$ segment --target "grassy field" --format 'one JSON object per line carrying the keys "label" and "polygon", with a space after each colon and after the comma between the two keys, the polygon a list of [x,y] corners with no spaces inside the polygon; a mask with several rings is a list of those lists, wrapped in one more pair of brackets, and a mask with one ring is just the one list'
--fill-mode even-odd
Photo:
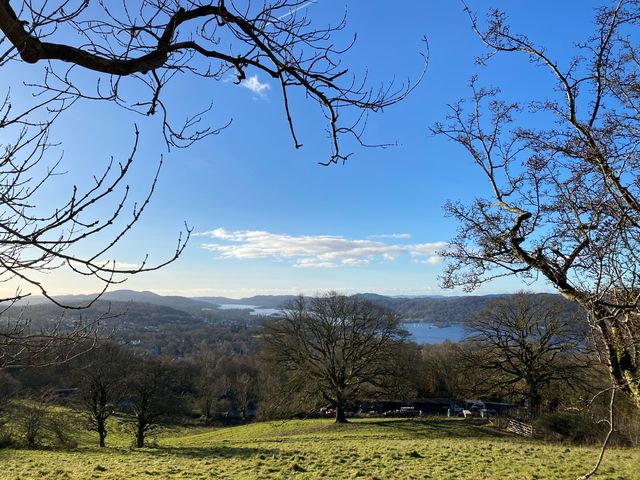
{"label": "grassy field", "polygon": [[[5,479],[152,479],[351,479],[574,479],[592,465],[598,448],[577,447],[530,441],[505,435],[488,427],[459,419],[393,420],[356,420],[348,425],[335,425],[327,420],[315,420],[259,423],[243,426],[197,431],[166,431],[154,438],[155,446],[138,450],[129,447],[130,438],[115,430],[107,439],[110,446],[102,450],[90,445],[95,440],[87,434],[80,438],[80,446],[73,451],[0,449],[0,478]],[[640,450],[611,449],[596,479],[640,479]]]}

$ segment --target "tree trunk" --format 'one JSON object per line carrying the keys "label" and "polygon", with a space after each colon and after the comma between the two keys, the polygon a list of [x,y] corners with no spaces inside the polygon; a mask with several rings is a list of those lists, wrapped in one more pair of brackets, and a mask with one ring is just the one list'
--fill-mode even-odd
{"label": "tree trunk", "polygon": [[335,423],[348,423],[348,421],[346,417],[344,406],[341,402],[336,405],[336,414]]}
{"label": "tree trunk", "polygon": [[541,411],[542,397],[538,390],[537,385],[531,383],[529,386],[528,398],[529,404],[529,414],[532,420],[536,418],[540,415]]}
{"label": "tree trunk", "polygon": [[98,419],[97,425],[97,429],[99,436],[99,447],[103,448],[106,446],[105,443],[105,439],[107,434],[106,430],[105,421],[101,419]]}
{"label": "tree trunk", "polygon": [[581,305],[590,315],[604,347],[606,357],[605,362],[615,386],[621,391],[625,393],[635,406],[640,410],[640,354],[638,348],[638,333],[634,323],[637,319],[638,312],[620,312],[592,302],[590,298],[579,295],[574,291],[560,288],[560,292],[564,297]]}
{"label": "tree trunk", "polygon": [[138,417],[137,425],[136,438],[136,448],[140,448],[144,447],[145,427],[145,422],[143,418]]}
{"label": "tree trunk", "polygon": [[203,407],[204,413],[204,415],[207,420],[210,420],[212,416],[211,406],[211,402],[208,396],[203,400],[204,409]]}
{"label": "tree trunk", "polygon": [[633,328],[625,328],[629,320],[620,315],[616,318],[596,317],[596,324],[605,347],[609,372],[616,386],[629,397],[636,407],[640,409],[640,357],[636,350],[637,335],[636,337]]}

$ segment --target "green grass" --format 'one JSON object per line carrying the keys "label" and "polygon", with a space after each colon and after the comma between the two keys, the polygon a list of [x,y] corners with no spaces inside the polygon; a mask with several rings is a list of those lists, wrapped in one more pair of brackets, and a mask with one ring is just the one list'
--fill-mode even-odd
{"label": "green grass", "polygon": [[[267,422],[235,427],[195,431],[184,429],[166,431],[154,438],[155,448],[131,449],[129,436],[114,432],[107,440],[111,446],[102,450],[91,445],[96,439],[83,436],[79,448],[73,451],[56,451],[0,450],[0,479],[152,479],[357,479],[574,479],[593,465],[598,448],[549,444],[512,437],[476,423],[458,419],[396,420],[356,420],[348,425],[335,425],[327,420]],[[610,449],[596,479],[640,479],[640,451],[629,449]]]}

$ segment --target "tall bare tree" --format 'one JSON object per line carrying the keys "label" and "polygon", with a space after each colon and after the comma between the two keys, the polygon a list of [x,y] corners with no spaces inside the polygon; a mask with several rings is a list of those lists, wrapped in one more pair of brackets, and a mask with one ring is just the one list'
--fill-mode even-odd
{"label": "tall bare tree", "polygon": [[[479,88],[475,79],[471,86],[473,95],[470,104],[460,102],[452,106],[448,121],[434,126],[433,132],[447,136],[464,147],[487,179],[490,194],[467,205],[453,201],[446,205],[447,212],[459,221],[460,228],[445,254],[449,261],[443,280],[445,287],[461,286],[470,289],[499,276],[515,275],[528,280],[543,277],[565,297],[580,304],[588,313],[590,323],[598,333],[603,351],[603,359],[617,388],[626,392],[640,408],[640,159],[640,97],[639,93],[640,53],[636,40],[640,17],[640,2],[621,0],[596,11],[593,34],[577,46],[577,56],[563,67],[550,52],[524,35],[512,32],[503,12],[491,11],[484,27],[469,10],[473,27],[488,49],[486,60],[495,54],[519,54],[547,71],[555,82],[555,90],[531,93],[534,97],[530,103],[500,101],[497,90]],[[530,115],[535,115],[538,128],[530,127]]]}
{"label": "tall bare tree", "polygon": [[397,354],[406,335],[397,315],[361,298],[343,296],[333,292],[312,298],[299,297],[285,307],[280,317],[266,324],[264,338],[268,355],[277,367],[291,374],[290,380],[297,383],[313,397],[336,409],[336,423],[346,423],[345,407],[365,393],[371,395],[383,392],[390,386],[396,387],[398,376]]}

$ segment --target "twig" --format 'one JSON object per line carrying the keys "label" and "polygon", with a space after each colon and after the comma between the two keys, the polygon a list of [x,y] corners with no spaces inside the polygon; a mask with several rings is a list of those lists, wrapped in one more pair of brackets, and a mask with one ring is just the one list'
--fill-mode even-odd
{"label": "twig", "polygon": [[577,478],[577,480],[585,480],[589,478],[596,473],[600,466],[610,439],[614,430],[614,405],[617,388],[613,383],[611,390],[611,395],[609,405],[609,417],[608,421],[609,425],[609,429],[601,447],[599,455],[597,461],[592,470]]}

